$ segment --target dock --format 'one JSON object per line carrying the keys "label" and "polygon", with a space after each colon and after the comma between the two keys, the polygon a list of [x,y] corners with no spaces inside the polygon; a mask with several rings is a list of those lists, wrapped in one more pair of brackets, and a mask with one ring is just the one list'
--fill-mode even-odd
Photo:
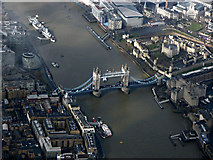
{"label": "dock", "polygon": [[161,109],[165,109],[164,108],[160,103],[156,95],[154,98],[156,102]]}
{"label": "dock", "polygon": [[171,101],[168,99],[164,100],[159,102],[161,104]]}
{"label": "dock", "polygon": [[152,89],[152,91],[154,96],[157,97],[154,86]]}
{"label": "dock", "polygon": [[184,147],[184,144],[181,134],[178,134],[172,135],[170,133],[169,138],[170,140],[173,145],[176,146],[177,144],[176,145],[175,140],[178,140],[183,147]]}
{"label": "dock", "polygon": [[161,109],[164,109],[164,107],[160,104],[165,103],[169,101],[169,99],[159,102],[157,95],[155,91],[155,87],[153,87],[152,90],[154,97],[155,100],[158,105]]}
{"label": "dock", "polygon": [[87,26],[87,30],[88,29],[90,33],[92,33],[93,36],[107,49],[111,49],[111,48],[105,41],[108,37],[109,39],[110,34],[108,33],[107,32],[104,36],[100,37],[91,27]]}
{"label": "dock", "polygon": [[171,135],[169,135],[169,138],[172,144],[176,147],[177,144],[175,142],[171,137]]}

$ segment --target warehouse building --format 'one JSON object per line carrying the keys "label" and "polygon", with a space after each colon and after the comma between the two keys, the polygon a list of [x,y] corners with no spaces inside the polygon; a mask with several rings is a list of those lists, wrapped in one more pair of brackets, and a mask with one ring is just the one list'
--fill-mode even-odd
{"label": "warehouse building", "polygon": [[117,1],[113,1],[112,3],[115,8],[116,8],[117,12],[123,20],[124,21],[126,26],[137,27],[141,27],[143,23],[143,16],[135,7],[133,3],[129,2],[123,2]]}

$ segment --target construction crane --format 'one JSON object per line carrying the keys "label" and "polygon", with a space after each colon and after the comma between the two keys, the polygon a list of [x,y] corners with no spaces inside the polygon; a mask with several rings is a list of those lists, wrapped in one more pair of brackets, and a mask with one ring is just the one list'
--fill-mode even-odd
{"label": "construction crane", "polygon": [[168,4],[167,0],[165,0],[165,8],[169,7],[168,6]]}

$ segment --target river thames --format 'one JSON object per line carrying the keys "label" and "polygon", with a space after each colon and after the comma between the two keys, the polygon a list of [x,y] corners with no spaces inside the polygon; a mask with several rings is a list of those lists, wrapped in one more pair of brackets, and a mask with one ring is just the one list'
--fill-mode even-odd
{"label": "river thames", "polygon": [[[49,68],[57,85],[61,84],[63,87],[70,88],[76,87],[91,77],[93,68],[99,67],[103,73],[107,70],[115,71],[119,71],[122,64],[127,64],[130,68],[130,74],[139,79],[145,78],[144,74],[136,64],[127,56],[122,53],[108,40],[107,43],[113,48],[110,51],[105,49],[88,31],[86,27],[90,26],[101,35],[105,33],[95,24],[89,24],[82,16],[83,10],[73,3],[5,3],[5,7],[9,10],[9,12],[15,15],[16,20],[22,22],[28,29],[32,42],[37,50],[38,54],[42,57]],[[187,143],[183,148],[179,142],[175,148],[168,138],[170,133],[178,133],[182,130],[188,128],[190,124],[187,119],[182,118],[180,114],[173,113],[170,104],[164,104],[165,109],[161,110],[155,102],[151,91],[151,87],[145,87],[139,89],[131,90],[129,95],[126,95],[119,90],[104,92],[101,98],[97,98],[91,95],[81,96],[77,97],[77,101],[80,105],[83,111],[88,117],[89,121],[94,117],[101,116],[104,121],[109,125],[113,132],[113,136],[107,139],[101,140],[101,144],[106,158],[201,158],[202,154],[195,142]],[[27,16],[33,16],[37,13],[41,21],[44,21],[49,28],[54,34],[56,38],[56,43],[45,43],[40,41],[36,38],[38,34],[33,27],[28,24]],[[61,68],[55,68],[51,67],[51,62],[58,62]],[[124,142],[121,145],[120,141]],[[116,79],[118,82],[120,79]]]}

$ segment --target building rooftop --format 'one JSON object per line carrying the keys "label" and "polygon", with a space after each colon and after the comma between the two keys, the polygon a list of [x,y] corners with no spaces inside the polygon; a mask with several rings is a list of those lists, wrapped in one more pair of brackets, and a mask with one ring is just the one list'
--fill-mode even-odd
{"label": "building rooftop", "polygon": [[59,147],[53,147],[52,145],[49,137],[42,137],[41,140],[43,144],[46,151],[47,152],[59,152],[60,153],[61,152],[61,148]]}
{"label": "building rooftop", "polygon": [[32,100],[37,99],[35,100],[43,99],[47,99],[48,97],[48,95],[46,94],[42,94],[38,95],[28,95],[27,98],[28,100]]}
{"label": "building rooftop", "polygon": [[200,111],[200,114],[204,115],[203,116],[207,121],[211,119],[212,118],[210,114],[211,113],[209,113],[203,109],[200,109],[199,113]]}
{"label": "building rooftop", "polygon": [[189,78],[194,76],[204,74],[202,73],[212,72],[213,70],[213,66],[209,66],[211,67],[204,67],[200,69],[193,71],[183,74],[181,75],[185,78]]}
{"label": "building rooftop", "polygon": [[90,147],[96,148],[95,137],[94,138],[94,133],[89,132],[85,132],[87,133],[84,133],[84,135],[88,148],[92,148]]}
{"label": "building rooftop", "polygon": [[177,5],[177,7],[184,9],[184,10],[188,8],[190,4],[190,2],[179,2]]}
{"label": "building rooftop", "polygon": [[45,126],[47,130],[54,130],[54,128],[50,119],[48,118],[49,119],[45,119],[44,122]]}
{"label": "building rooftop", "polygon": [[41,136],[45,136],[44,132],[40,124],[37,120],[33,120],[32,122],[34,125],[36,130],[40,137]]}
{"label": "building rooftop", "polygon": [[113,7],[106,1],[101,1],[101,2],[105,7],[106,8],[109,10],[113,10]]}
{"label": "building rooftop", "polygon": [[164,47],[172,49],[176,49],[177,47],[177,45],[173,44],[164,44]]}
{"label": "building rooftop", "polygon": [[79,134],[51,134],[49,135],[50,139],[81,139],[81,135]]}
{"label": "building rooftop", "polygon": [[200,10],[200,11],[204,9],[204,5],[203,5],[199,3],[194,2],[195,4],[195,10]]}
{"label": "building rooftop", "polygon": [[73,110],[74,113],[78,116],[79,120],[80,123],[81,121],[82,125],[82,126],[87,127],[92,127],[90,125],[85,118],[85,117],[81,111],[82,110]]}
{"label": "building rooftop", "polygon": [[163,9],[170,13],[174,13],[174,11],[168,8],[165,8]]}
{"label": "building rooftop", "polygon": [[143,15],[137,11],[138,10],[134,7],[129,8],[125,7],[118,7],[118,9],[124,17],[128,18],[132,18],[143,17]]}
{"label": "building rooftop", "polygon": [[77,126],[74,120],[72,119],[68,119],[68,123],[70,130],[78,130]]}
{"label": "building rooftop", "polygon": [[95,5],[98,10],[101,10],[105,8],[106,7],[100,7],[99,5]]}
{"label": "building rooftop", "polygon": [[126,0],[127,1],[123,0],[122,1],[118,0],[113,0],[113,2],[112,3],[116,6],[118,7],[131,5],[131,6],[135,5],[131,2]]}

